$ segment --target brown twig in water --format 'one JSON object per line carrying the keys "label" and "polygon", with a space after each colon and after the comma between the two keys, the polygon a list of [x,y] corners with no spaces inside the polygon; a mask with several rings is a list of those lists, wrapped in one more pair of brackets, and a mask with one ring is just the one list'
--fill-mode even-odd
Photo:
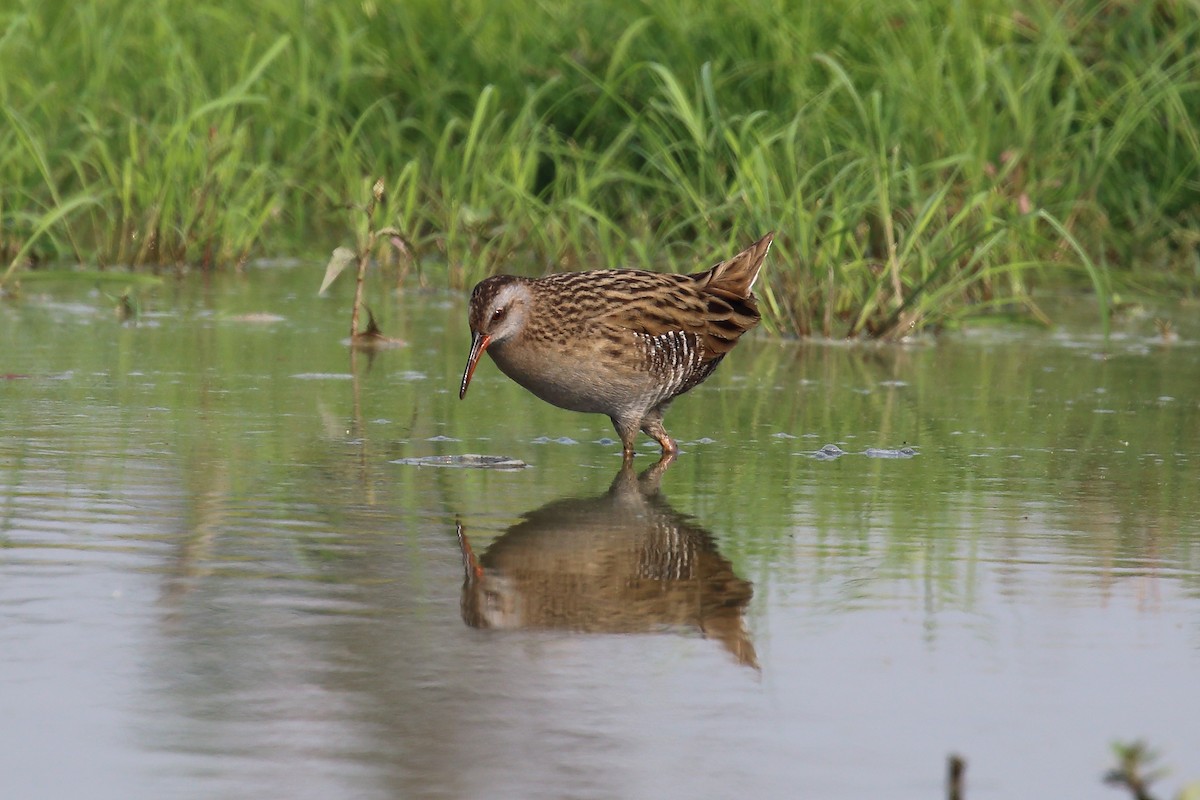
{"label": "brown twig in water", "polygon": [[965,800],[965,775],[966,763],[964,758],[957,754],[952,754],[948,757],[947,774],[947,800]]}

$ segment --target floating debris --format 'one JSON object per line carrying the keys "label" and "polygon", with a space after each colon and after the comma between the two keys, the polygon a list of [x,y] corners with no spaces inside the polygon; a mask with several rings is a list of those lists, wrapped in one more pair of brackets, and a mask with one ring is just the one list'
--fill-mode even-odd
{"label": "floating debris", "polygon": [[431,456],[394,459],[390,463],[403,465],[460,468],[511,470],[517,470],[529,467],[526,462],[510,457],[474,454]]}
{"label": "floating debris", "polygon": [[845,451],[833,444],[827,444],[819,450],[809,453],[802,453],[818,460],[832,460],[849,455],[863,455],[870,458],[897,459],[905,459],[914,457],[918,454],[916,449],[907,446],[896,449],[868,448],[858,453]]}
{"label": "floating debris", "polygon": [[397,348],[407,346],[407,341],[390,337],[377,332],[360,333],[345,340],[342,343],[360,351],[371,351]]}
{"label": "floating debris", "polygon": [[889,458],[894,459],[911,458],[916,455],[915,449],[910,447],[904,447],[897,449],[885,449],[869,448],[863,452],[865,456],[872,458]]}

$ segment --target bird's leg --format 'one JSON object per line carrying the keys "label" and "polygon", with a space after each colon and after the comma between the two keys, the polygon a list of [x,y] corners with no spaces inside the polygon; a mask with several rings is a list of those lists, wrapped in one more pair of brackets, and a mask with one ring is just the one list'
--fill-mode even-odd
{"label": "bird's leg", "polygon": [[635,454],[634,449],[639,428],[638,427],[639,422],[635,419],[610,417],[623,446],[623,462],[630,463]]}
{"label": "bird's leg", "polygon": [[623,457],[627,462],[634,457],[634,448],[639,430],[654,439],[662,449],[662,456],[672,458],[679,453],[678,445],[667,433],[663,425],[664,405],[648,410],[640,419],[627,417],[621,418],[611,417],[612,421],[623,445]]}
{"label": "bird's leg", "polygon": [[658,442],[662,449],[663,458],[669,456],[673,457],[679,453],[678,445],[667,433],[663,424],[663,415],[665,408],[659,406],[646,413],[641,422],[640,429]]}

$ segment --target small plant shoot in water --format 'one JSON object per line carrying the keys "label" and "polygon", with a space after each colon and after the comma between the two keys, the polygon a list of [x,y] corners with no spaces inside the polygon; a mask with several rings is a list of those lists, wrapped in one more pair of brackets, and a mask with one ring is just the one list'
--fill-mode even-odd
{"label": "small plant shoot in water", "polygon": [[[360,237],[357,252],[345,247],[339,247],[334,250],[328,263],[318,294],[323,294],[342,272],[352,263],[357,263],[356,284],[351,313],[350,330],[351,346],[358,349],[377,349],[401,346],[404,341],[386,336],[380,329],[372,313],[363,300],[365,275],[373,252],[380,238],[385,237],[402,252],[409,253],[409,249],[403,244],[403,237],[397,229],[390,227],[375,229],[373,220],[377,206],[386,200],[385,181],[380,177],[374,184],[366,205],[358,208],[363,212],[366,230],[364,235]],[[359,308],[366,308],[368,318],[365,330],[360,330]]]}

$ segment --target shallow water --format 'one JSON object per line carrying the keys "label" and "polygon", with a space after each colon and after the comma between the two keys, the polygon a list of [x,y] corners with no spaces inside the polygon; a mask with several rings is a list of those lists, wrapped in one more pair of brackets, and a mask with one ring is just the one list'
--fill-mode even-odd
{"label": "shallow water", "polygon": [[[119,325],[100,294],[40,287],[0,309],[0,797],[297,797],[938,797],[948,753],[966,756],[969,798],[1109,796],[1100,781],[1115,741],[1145,737],[1173,770],[1164,790],[1200,777],[1200,431],[1200,332],[1181,327],[1178,342],[1161,344],[1149,319],[1123,319],[1115,336],[1018,331],[950,336],[931,344],[873,348],[802,344],[757,337],[738,347],[709,382],[674,404],[666,423],[686,451],[665,471],[656,470],[651,443],[625,474],[608,420],[556,410],[525,394],[484,361],[464,402],[455,396],[468,344],[460,296],[411,293],[376,302],[385,331],[409,345],[352,361],[343,342],[347,296],[313,297],[319,271],[267,269],[239,278],[169,284],[147,296],[138,326]],[[466,454],[504,456],[529,463],[528,469],[447,469],[410,460]]]}

